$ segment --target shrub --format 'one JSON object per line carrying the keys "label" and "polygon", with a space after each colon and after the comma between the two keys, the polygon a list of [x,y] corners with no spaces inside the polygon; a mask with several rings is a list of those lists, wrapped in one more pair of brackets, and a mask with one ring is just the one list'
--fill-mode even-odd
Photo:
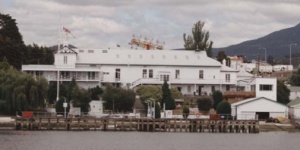
{"label": "shrub", "polygon": [[231,107],[230,103],[226,101],[223,101],[219,103],[217,107],[217,114],[231,114]]}
{"label": "shrub", "polygon": [[190,111],[188,107],[186,106],[184,106],[183,109],[183,117],[184,119],[188,118]]}
{"label": "shrub", "polygon": [[212,100],[209,98],[200,98],[196,100],[198,101],[197,102],[199,111],[205,111],[206,112],[210,110],[211,107],[212,109]]}

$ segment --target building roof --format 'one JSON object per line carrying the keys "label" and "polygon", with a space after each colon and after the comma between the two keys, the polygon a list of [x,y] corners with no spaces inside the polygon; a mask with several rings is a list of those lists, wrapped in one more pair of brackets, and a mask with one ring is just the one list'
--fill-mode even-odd
{"label": "building roof", "polygon": [[162,65],[167,66],[201,66],[220,67],[221,63],[216,60],[211,58],[207,56],[205,51],[195,52],[197,51],[175,50],[121,50],[112,49],[108,50],[81,50],[77,49],[78,55],[77,64],[95,64],[118,65],[154,65],[158,66]]}
{"label": "building roof", "polygon": [[300,104],[300,98],[299,97],[294,100],[290,101],[287,105],[291,107],[291,106],[295,106]]}
{"label": "building roof", "polygon": [[236,107],[242,105],[255,101],[262,99],[264,99],[274,103],[279,104],[285,106],[284,104],[278,103],[278,102],[265,97],[257,97],[253,98],[245,99],[245,100],[234,103],[233,103],[230,105]]}
{"label": "building roof", "polygon": [[291,92],[300,92],[300,86],[287,86],[287,87],[290,91]]}
{"label": "building roof", "polygon": [[237,76],[240,77],[254,77],[254,75],[250,73],[249,73],[243,69],[242,69],[238,72]]}

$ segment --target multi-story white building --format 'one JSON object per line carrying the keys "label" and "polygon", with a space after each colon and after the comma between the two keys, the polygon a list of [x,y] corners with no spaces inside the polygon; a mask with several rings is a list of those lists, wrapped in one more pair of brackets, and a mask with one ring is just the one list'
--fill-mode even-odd
{"label": "multi-story white building", "polygon": [[205,51],[198,51],[164,50],[145,50],[101,49],[95,50],[71,49],[65,45],[62,49],[55,54],[55,61],[53,65],[23,65],[21,70],[38,76],[43,76],[49,81],[71,81],[74,77],[80,86],[85,88],[105,85],[108,83],[118,86],[131,89],[141,85],[145,85],[149,84],[154,85],[161,85],[166,79],[171,86],[176,88],[184,94],[199,95],[209,95],[216,90],[224,91],[235,90],[237,82],[237,72],[236,70],[223,65],[217,61],[207,56]]}

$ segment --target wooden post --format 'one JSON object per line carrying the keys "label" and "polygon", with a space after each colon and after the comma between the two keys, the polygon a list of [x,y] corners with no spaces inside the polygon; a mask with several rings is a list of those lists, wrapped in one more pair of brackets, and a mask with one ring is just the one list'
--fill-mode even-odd
{"label": "wooden post", "polygon": [[177,119],[172,120],[174,121],[174,131],[177,132]]}
{"label": "wooden post", "polygon": [[182,132],[182,119],[180,119],[180,132]]}

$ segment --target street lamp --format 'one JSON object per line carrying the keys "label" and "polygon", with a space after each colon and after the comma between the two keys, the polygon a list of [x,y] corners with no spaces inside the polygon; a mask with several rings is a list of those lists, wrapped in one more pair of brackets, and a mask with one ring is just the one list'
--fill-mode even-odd
{"label": "street lamp", "polygon": [[298,44],[294,43],[289,45],[290,47],[290,66],[291,64],[291,47],[292,45],[296,45]]}
{"label": "street lamp", "polygon": [[260,49],[264,49],[265,51],[265,62],[267,62],[267,49],[263,47],[259,48]]}

